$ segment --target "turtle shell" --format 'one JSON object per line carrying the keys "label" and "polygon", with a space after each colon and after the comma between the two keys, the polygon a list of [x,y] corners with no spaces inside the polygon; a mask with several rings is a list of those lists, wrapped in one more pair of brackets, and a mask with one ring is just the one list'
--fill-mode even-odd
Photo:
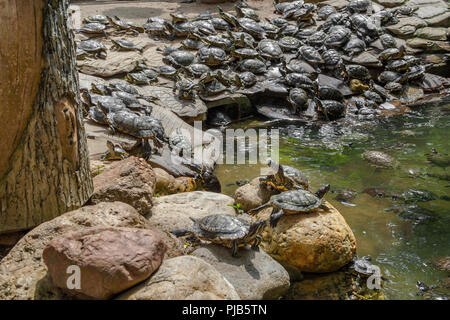
{"label": "turtle shell", "polygon": [[283,53],[280,47],[276,41],[268,39],[264,39],[259,42],[258,47],[259,52],[260,52],[262,57],[264,58],[271,59],[277,59],[281,58]]}
{"label": "turtle shell", "polygon": [[322,203],[321,199],[320,199],[310,192],[305,190],[292,190],[283,192],[277,195],[272,196],[271,199],[272,205],[283,210],[287,214],[292,214],[311,211],[319,207]]}
{"label": "turtle shell", "polygon": [[201,238],[201,239],[213,241],[214,239],[221,240],[234,240],[243,238],[248,232],[250,225],[244,220],[230,215],[222,214],[216,214],[214,215],[210,215],[198,220],[195,220],[194,223],[193,230],[197,237]]}

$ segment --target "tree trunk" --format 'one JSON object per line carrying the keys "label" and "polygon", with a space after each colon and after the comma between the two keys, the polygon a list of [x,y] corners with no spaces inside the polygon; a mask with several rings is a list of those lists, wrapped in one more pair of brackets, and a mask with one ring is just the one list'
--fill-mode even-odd
{"label": "tree trunk", "polygon": [[0,40],[0,70],[2,77],[0,84],[0,185],[0,234],[15,231],[28,229],[68,211],[82,206],[92,194],[93,186],[89,168],[86,138],[82,121],[82,113],[80,105],[78,75],[75,66],[75,48],[73,35],[68,26],[68,0],[0,0],[0,20],[2,29]]}

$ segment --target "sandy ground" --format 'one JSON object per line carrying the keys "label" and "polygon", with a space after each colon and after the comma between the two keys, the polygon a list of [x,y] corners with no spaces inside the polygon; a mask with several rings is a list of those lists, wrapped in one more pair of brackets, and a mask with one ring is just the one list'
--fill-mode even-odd
{"label": "sandy ground", "polygon": [[[82,18],[95,14],[102,14],[112,16],[116,15],[124,19],[129,19],[138,23],[145,23],[148,18],[154,16],[159,16],[165,18],[170,18],[170,13],[182,13],[189,17],[193,17],[207,10],[218,15],[217,4],[202,4],[197,2],[189,4],[182,3],[178,0],[176,1],[94,1],[76,1],[71,4],[80,6]],[[261,16],[268,17],[273,17],[273,2],[269,0],[247,0],[248,5],[259,12]],[[219,4],[226,11],[234,11],[232,8],[235,4],[232,2]]]}

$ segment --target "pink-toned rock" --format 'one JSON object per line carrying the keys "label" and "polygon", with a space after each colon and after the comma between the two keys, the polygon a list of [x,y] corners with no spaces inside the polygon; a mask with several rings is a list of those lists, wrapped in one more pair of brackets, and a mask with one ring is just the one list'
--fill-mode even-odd
{"label": "pink-toned rock", "polygon": [[119,161],[98,175],[94,177],[94,193],[91,198],[92,205],[102,202],[107,202],[118,201],[129,204],[137,210],[140,214],[144,215],[148,213],[152,206],[152,197],[155,189],[156,179],[151,166],[143,159],[135,157],[131,157],[125,160]]}
{"label": "pink-toned rock", "polygon": [[[161,265],[167,246],[158,233],[151,230],[130,228],[104,227],[95,227],[65,234],[56,238],[47,244],[43,252],[43,258],[53,283],[68,294],[81,298],[107,299],[145,280]],[[80,288],[68,288],[68,280],[73,274],[67,271],[70,266],[78,266],[80,271]]]}

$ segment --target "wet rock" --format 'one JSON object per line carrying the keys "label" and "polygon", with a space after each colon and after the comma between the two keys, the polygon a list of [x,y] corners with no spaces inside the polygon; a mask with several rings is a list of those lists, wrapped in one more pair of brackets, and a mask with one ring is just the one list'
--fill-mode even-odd
{"label": "wet rock", "polygon": [[199,258],[191,256],[182,256],[176,258],[165,260],[155,274],[147,280],[141,284],[120,295],[117,299],[124,300],[239,300],[239,296],[234,287],[211,265]]}
{"label": "wet rock", "polygon": [[85,74],[107,78],[112,76],[119,75],[130,72],[135,68],[136,64],[144,62],[144,59],[141,54],[135,51],[121,52],[115,52],[108,49],[108,54],[106,59],[95,59],[77,60],[77,67],[80,72]]}
{"label": "wet rock", "polygon": [[447,40],[447,28],[436,28],[427,27],[423,28],[417,29],[414,35],[415,36],[419,38],[422,38],[432,40]]}
{"label": "wet rock", "polygon": [[373,54],[366,51],[365,51],[354,57],[351,61],[351,63],[356,64],[358,64],[369,67],[378,67],[382,66],[382,65],[377,56]]}
{"label": "wet rock", "polygon": [[382,5],[382,6],[390,8],[398,6],[403,4],[407,1],[405,0],[376,0],[376,2]]}
{"label": "wet rock", "polygon": [[435,200],[438,198],[437,195],[431,192],[426,190],[416,189],[408,189],[408,190],[402,193],[402,195],[401,195],[405,202],[425,202]]}
{"label": "wet rock", "polygon": [[130,205],[143,215],[147,214],[150,210],[152,206],[152,197],[154,192],[156,180],[151,166],[143,159],[132,157],[118,162],[114,164],[109,168],[93,178],[94,192],[91,198],[92,205],[102,202],[120,201]]}
{"label": "wet rock", "polygon": [[417,49],[421,49],[427,52],[449,51],[450,51],[450,46],[447,41],[438,41],[419,38],[411,38],[413,39],[408,39],[406,43],[409,47]]}
{"label": "wet rock", "polygon": [[374,166],[384,168],[395,168],[398,164],[396,160],[392,157],[385,153],[378,151],[367,151],[362,154],[362,158],[369,163]]}
{"label": "wet rock", "polygon": [[[43,258],[53,283],[68,294],[81,298],[106,299],[131,287],[149,277],[161,264],[167,247],[160,235],[154,231],[134,228],[100,227],[96,227],[74,232],[67,233],[54,239],[48,243],[43,252]],[[72,274],[66,272],[71,265],[79,266],[81,276],[79,289],[66,288],[69,278]]]}
{"label": "wet rock", "polygon": [[270,191],[259,182],[259,177],[254,179],[249,183],[237,188],[234,194],[234,203],[241,203],[241,208],[245,211],[255,208],[267,202],[274,193]]}
{"label": "wet rock", "polygon": [[417,224],[433,220],[437,217],[435,213],[429,209],[423,208],[415,204],[410,205],[396,205],[384,210],[388,212],[393,212],[402,218],[406,220],[412,221],[413,223]]}
{"label": "wet rock", "polygon": [[[0,300],[29,299],[59,299],[64,298],[63,293],[52,284],[47,274],[47,269],[42,259],[42,253],[45,247],[50,241],[59,236],[73,231],[82,230],[88,227],[128,227],[144,229],[151,229],[150,223],[133,208],[127,204],[118,202],[109,202],[81,208],[64,214],[52,220],[43,223],[25,235],[0,262]],[[164,237],[165,241],[169,248],[167,254],[170,258],[184,253],[182,245],[177,239],[162,233],[161,237]]]}
{"label": "wet rock", "polygon": [[156,183],[155,190],[154,194],[160,196],[178,193],[194,191],[196,187],[195,183],[194,183],[192,178],[188,177],[179,177],[175,178],[164,170],[160,168],[154,168],[153,171],[155,175],[156,179]]}
{"label": "wet rock", "polygon": [[353,190],[348,189],[345,189],[341,190],[335,191],[336,195],[334,198],[335,200],[343,202],[348,202],[348,203],[354,200],[357,195],[357,192]]}
{"label": "wet rock", "polygon": [[426,27],[427,23],[423,20],[417,17],[411,16],[412,17],[399,18],[399,22],[397,24],[389,26],[386,29],[393,34],[404,38],[411,37],[418,28]]}
{"label": "wet rock", "polygon": [[202,218],[208,215],[219,213],[226,214],[235,215],[235,209],[229,206],[234,203],[233,198],[222,194],[203,191],[196,191],[194,192],[182,193],[154,198],[154,205],[150,213],[147,218],[151,225],[161,230],[168,232],[177,229],[184,229],[192,227],[192,220],[189,218]]}
{"label": "wet rock", "polygon": [[[297,268],[303,272],[332,272],[337,270],[351,261],[355,255],[356,249],[356,241],[353,233],[341,214],[330,204],[326,202],[327,209],[320,208],[308,214],[300,214],[283,216],[275,229],[268,228],[262,233],[263,239],[261,247],[275,259],[280,262],[285,263]],[[269,208],[261,211],[258,215],[259,220],[268,218],[272,210]]]}
{"label": "wet rock", "polygon": [[229,248],[211,244],[193,251],[192,255],[202,259],[210,264],[218,270],[235,288],[241,299],[246,300],[276,299],[283,295],[288,289],[290,284],[288,273],[283,267],[266,253],[261,250],[257,251],[253,250],[248,247],[239,249],[240,258],[231,257]]}

